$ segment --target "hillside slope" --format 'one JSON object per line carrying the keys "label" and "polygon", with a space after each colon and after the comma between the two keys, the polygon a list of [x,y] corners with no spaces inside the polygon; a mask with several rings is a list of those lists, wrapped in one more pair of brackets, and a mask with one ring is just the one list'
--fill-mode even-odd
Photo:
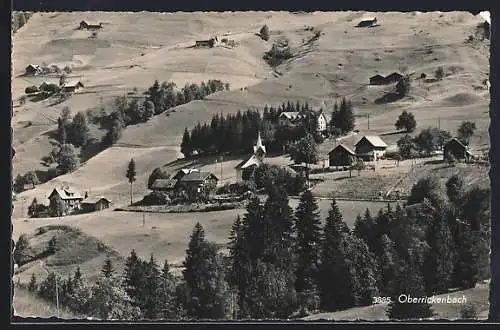
{"label": "hillside slope", "polygon": [[[393,131],[396,118],[403,109],[412,110],[420,127],[437,126],[454,132],[461,120],[475,120],[477,128],[473,144],[488,145],[488,112],[489,94],[485,82],[488,76],[488,44],[484,42],[465,42],[482,18],[461,12],[439,13],[376,13],[381,26],[370,28],[353,27],[366,12],[318,13],[255,12],[235,13],[38,13],[14,36],[13,47],[14,68],[13,93],[15,100],[22,94],[25,87],[49,79],[19,77],[28,62],[74,66],[72,76],[83,80],[86,86],[83,92],[59,104],[53,105],[51,100],[15,105],[13,123],[16,154],[13,164],[15,174],[34,169],[43,170],[40,158],[48,154],[54,143],[47,132],[55,128],[55,121],[62,108],[67,105],[74,113],[102,105],[110,109],[113,98],[137,87],[141,92],[156,79],[174,81],[180,88],[186,83],[218,78],[231,84],[232,90],[211,95],[204,100],[191,102],[154,117],[146,123],[126,128],[118,145],[90,160],[77,171],[22,194],[29,198],[37,195],[42,198],[54,186],[64,182],[109,195],[118,202],[126,202],[129,188],[122,174],[129,158],[135,158],[138,165],[138,192],[145,189],[142,183],[153,168],[164,165],[177,158],[182,131],[198,122],[209,121],[214,113],[231,113],[251,107],[256,108],[289,100],[307,101],[316,108],[322,107],[330,112],[335,101],[344,96],[351,98],[358,116],[357,127],[361,133],[378,134]],[[414,72],[410,96],[394,103],[377,105],[374,101],[394,86],[368,86],[368,78],[376,73],[387,74],[394,71]],[[274,40],[283,36],[289,38],[294,56],[274,70],[261,58]],[[226,35],[239,43],[234,49],[219,48],[205,49],[190,48],[196,39],[205,39],[214,35]],[[89,38],[90,31],[75,30],[82,19],[104,22],[96,38]],[[441,65],[446,75],[442,81],[425,81],[417,78],[424,72],[430,78]],[[271,28],[271,38],[267,43],[254,34],[266,23]],[[325,155],[334,145],[334,141],[326,141],[320,150]],[[316,41],[307,26],[311,26],[322,32]],[[384,137],[390,145],[400,138],[397,134]],[[353,144],[358,136],[344,140],[348,144]]]}

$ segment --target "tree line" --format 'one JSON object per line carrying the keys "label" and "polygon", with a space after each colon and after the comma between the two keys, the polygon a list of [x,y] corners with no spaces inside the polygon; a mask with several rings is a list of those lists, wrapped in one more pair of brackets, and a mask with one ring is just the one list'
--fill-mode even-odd
{"label": "tree line", "polygon": [[[428,156],[434,151],[441,149],[447,140],[451,139],[452,135],[450,132],[434,127],[428,127],[419,131],[419,134],[413,137],[408,134],[406,134],[397,141],[399,153],[402,157],[407,159],[414,158],[420,155]],[[460,142],[467,146],[476,129],[475,123],[470,121],[463,121],[457,129],[457,137]],[[409,132],[413,131],[417,125],[414,122],[413,114],[404,111],[398,119],[396,123],[396,128],[405,128]]]}
{"label": "tree line", "polygon": [[[478,188],[465,189],[465,185],[459,176],[452,176],[442,188],[438,180],[432,177],[421,179],[412,188],[406,204],[381,209],[375,217],[367,209],[363,216],[358,215],[351,230],[345,222],[336,200],[332,199],[328,216],[321,222],[316,200],[308,189],[303,193],[295,210],[291,208],[284,188],[270,181],[266,186],[267,199],[263,202],[258,198],[251,198],[244,215],[235,219],[229,237],[228,253],[223,253],[216,244],[207,240],[202,226],[198,222],[192,230],[181,277],[171,275],[166,261],[161,271],[153,255],[145,262],[132,251],[125,263],[124,274],[116,274],[109,258],[103,267],[101,277],[93,286],[81,280],[80,274],[61,281],[60,301],[77,312],[102,318],[137,319],[278,319],[297,318],[319,311],[335,311],[372,304],[377,296],[391,298],[387,311],[390,319],[411,319],[432,317],[433,313],[430,303],[407,304],[398,302],[398,295],[405,293],[417,298],[446,292],[451,288],[470,289],[479,281],[489,277],[488,255],[490,234],[489,221],[489,190]],[[55,274],[51,275],[37,287],[42,297],[54,301]]]}
{"label": "tree line", "polygon": [[118,97],[115,101],[115,109],[102,120],[103,126],[107,129],[107,133],[102,140],[105,145],[112,145],[120,138],[123,130],[126,126],[148,121],[154,115],[160,114],[174,107],[188,103],[194,100],[202,100],[207,96],[214,93],[230,89],[230,85],[219,80],[210,80],[207,82],[201,82],[201,84],[187,84],[179,90],[174,82],[160,82],[156,80],[145,93],[145,100],[140,102],[136,99],[131,100],[125,96]]}
{"label": "tree line", "polygon": [[[313,136],[316,143],[323,143],[323,137],[331,134],[336,136],[348,133],[355,128],[355,118],[351,102],[343,98],[340,103],[335,103],[329,124],[325,132],[318,132],[317,125],[317,117],[323,110],[315,113],[307,102],[301,103],[288,101],[276,107],[266,105],[262,111],[248,109],[244,112],[239,111],[235,114],[229,114],[225,116],[221,114],[215,114],[210,123],[197,123],[190,131],[186,126],[181,143],[181,151],[186,157],[195,153],[200,154],[229,153],[240,153],[249,151],[255,143],[259,130],[263,141],[270,152],[279,153],[285,152],[292,144],[309,135]],[[299,112],[302,117],[296,126],[279,125],[279,117],[282,112]]]}

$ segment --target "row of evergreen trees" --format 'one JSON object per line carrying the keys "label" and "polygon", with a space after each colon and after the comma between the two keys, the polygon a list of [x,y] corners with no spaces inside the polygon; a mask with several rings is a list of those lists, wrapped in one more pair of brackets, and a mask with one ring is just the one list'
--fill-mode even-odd
{"label": "row of evergreen trees", "polygon": [[[73,300],[69,299],[68,306],[83,314],[92,313],[102,318],[193,319],[278,319],[299,317],[318,310],[333,311],[372,304],[374,297],[391,297],[387,315],[393,319],[424,318],[433,316],[430,303],[408,304],[398,302],[398,295],[403,294],[420,297],[447,292],[451,288],[467,289],[475,286],[478,281],[488,277],[489,221],[489,190],[476,188],[466,191],[460,177],[454,176],[448,180],[444,192],[435,179],[422,179],[414,186],[404,208],[399,205],[394,209],[389,205],[374,217],[367,210],[363,216],[358,216],[352,230],[347,225],[334,198],[324,223],[320,218],[317,202],[309,191],[304,192],[296,209],[290,207],[286,191],[277,184],[267,186],[267,198],[263,203],[257,197],[250,200],[243,217],[237,217],[230,233],[229,255],[222,254],[216,244],[206,240],[203,227],[197,222],[192,231],[181,278],[176,278],[169,273],[167,261],[161,271],[153,256],[145,262],[132,251],[126,261],[124,276],[116,275],[109,259],[103,269],[103,278],[83,291],[72,288]],[[39,286],[47,298],[53,297],[52,283]],[[67,289],[69,283],[75,283],[76,276],[65,281]]]}
{"label": "row of evergreen trees", "polygon": [[[291,144],[310,134],[314,137],[317,143],[321,143],[323,135],[340,135],[345,134],[353,130],[355,126],[355,119],[351,102],[343,98],[340,103],[335,103],[329,126],[325,132],[318,132],[317,125],[317,117],[323,110],[314,112],[307,102],[303,103],[298,102],[294,103],[289,101],[277,107],[264,107],[262,114],[257,110],[239,111],[235,114],[229,114],[225,116],[221,114],[215,114],[210,123],[198,123],[190,131],[186,126],[181,143],[181,152],[188,157],[195,152],[199,154],[208,153],[218,153],[229,152],[236,153],[250,151],[256,140],[258,131],[260,131],[263,142],[267,147],[269,151],[279,153],[286,151]],[[298,125],[294,127],[279,126],[279,117],[282,112],[299,112],[303,115]]]}

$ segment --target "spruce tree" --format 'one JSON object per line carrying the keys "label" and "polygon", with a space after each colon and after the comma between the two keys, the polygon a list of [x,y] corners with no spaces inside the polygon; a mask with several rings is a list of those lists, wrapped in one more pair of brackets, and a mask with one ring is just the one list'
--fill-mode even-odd
{"label": "spruce tree", "polygon": [[161,273],[160,272],[159,267],[155,259],[153,254],[151,254],[149,262],[146,263],[145,268],[145,273],[143,293],[144,300],[140,310],[143,312],[144,318],[149,319],[157,319],[161,312],[162,303],[160,287],[161,286],[160,277]]}
{"label": "spruce tree", "polygon": [[371,216],[369,209],[366,209],[364,217],[359,216],[357,217],[354,225],[353,234],[357,237],[363,239],[370,249],[370,251],[375,252],[375,248],[377,245],[377,240],[376,233],[375,222]]}
{"label": "spruce tree", "polygon": [[187,127],[186,127],[184,131],[182,140],[181,145],[181,151],[184,155],[185,157],[189,157],[191,154],[193,150],[193,147],[191,137]]}
{"label": "spruce tree", "polygon": [[129,163],[128,162],[128,167],[126,173],[126,179],[127,177],[129,184],[130,182],[130,205],[134,204],[133,203],[133,183],[136,179],[136,167],[134,159],[131,159]]}
{"label": "spruce tree", "polygon": [[143,260],[139,258],[134,250],[132,250],[129,257],[126,258],[125,265],[124,280],[123,282],[125,290],[130,297],[133,301],[134,305],[139,307],[142,303],[145,273],[145,269]]}
{"label": "spruce tree", "polygon": [[446,193],[450,202],[457,208],[459,208],[465,194],[464,187],[464,183],[463,179],[459,176],[458,175],[454,175],[450,177],[446,183]]}
{"label": "spruce tree", "polygon": [[264,254],[263,261],[272,263],[285,269],[290,269],[293,265],[292,241],[293,225],[294,221],[293,216],[293,212],[290,206],[287,194],[283,187],[272,186],[268,193],[268,196],[264,205]]}
{"label": "spruce tree", "polygon": [[378,296],[379,292],[378,284],[380,279],[380,269],[375,254],[370,251],[368,246],[364,240],[353,235],[346,235],[347,251],[346,256],[350,263],[350,267],[354,268],[350,272],[353,276],[352,281],[355,291],[356,305],[365,306],[371,304],[373,301],[373,297]]}
{"label": "spruce tree", "polygon": [[161,271],[160,282],[160,288],[161,286],[160,294],[158,298],[162,313],[162,319],[173,319],[178,317],[177,312],[176,300],[175,293],[175,280],[169,269],[168,261],[167,258],[164,262],[164,265]]}
{"label": "spruce tree", "polygon": [[423,277],[419,268],[412,256],[405,260],[400,259],[398,274],[392,286],[391,301],[388,306],[387,313],[389,319],[402,320],[407,320],[424,319],[432,317],[434,314],[429,303],[426,301],[415,302],[417,303],[403,301],[406,297],[413,298],[421,298],[425,297],[425,290]]}
{"label": "spruce tree", "polygon": [[75,283],[75,285],[78,285],[82,283],[82,275],[80,269],[80,267],[78,266],[74,274],[73,283]]}
{"label": "spruce tree", "polygon": [[423,272],[425,283],[426,291],[429,295],[437,293],[437,294],[445,292],[450,286],[456,258],[455,247],[452,234],[447,220],[445,215],[438,216],[434,224],[429,231],[429,236],[428,243],[430,247],[425,259]]}
{"label": "spruce tree", "polygon": [[349,234],[349,230],[343,219],[335,199],[332,199],[332,203],[323,231],[320,270],[320,290],[321,306],[324,310],[331,311],[352,307],[355,303],[355,295],[352,275],[348,260],[346,259],[345,236]]}
{"label": "spruce tree", "polygon": [[71,126],[71,142],[76,146],[82,146],[86,144],[89,138],[89,129],[86,118],[85,114],[82,112],[78,112],[74,117]]}
{"label": "spruce tree", "polygon": [[381,238],[381,255],[379,259],[380,270],[380,274],[378,287],[382,296],[389,296],[391,293],[393,282],[396,277],[399,265],[398,256],[396,251],[394,247],[394,244],[388,236],[389,235],[384,234]]}
{"label": "spruce tree", "polygon": [[313,310],[317,309],[318,285],[319,259],[319,255],[321,240],[321,224],[317,202],[314,198],[310,190],[306,190],[302,195],[298,206],[295,213],[296,221],[295,229],[296,235],[296,243],[297,265],[295,273],[296,278],[295,287],[297,291],[303,298],[306,301],[305,306],[308,310]]}
{"label": "spruce tree", "polygon": [[111,260],[109,256],[106,259],[101,271],[104,277],[109,278],[113,277],[115,271]]}
{"label": "spruce tree", "polygon": [[227,284],[223,261],[221,256],[217,254],[217,250],[215,244],[205,241],[203,228],[198,222],[193,229],[188,247],[184,264],[183,276],[186,283],[188,294],[188,298],[186,306],[188,316],[195,319],[223,319],[227,317]]}

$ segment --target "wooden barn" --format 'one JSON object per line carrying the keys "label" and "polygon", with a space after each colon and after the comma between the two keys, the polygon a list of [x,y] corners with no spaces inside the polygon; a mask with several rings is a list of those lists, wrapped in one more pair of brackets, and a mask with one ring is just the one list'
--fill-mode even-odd
{"label": "wooden barn", "polygon": [[82,211],[85,212],[91,212],[98,211],[109,208],[111,204],[110,200],[104,197],[98,196],[94,196],[96,197],[89,197],[82,201],[81,206]]}
{"label": "wooden barn", "polygon": [[339,144],[332,150],[328,153],[329,157],[329,166],[351,166],[356,160],[356,153],[349,148],[342,144]]}
{"label": "wooden barn", "polygon": [[75,93],[81,90],[84,86],[82,82],[80,81],[69,81],[71,82],[66,82],[62,87],[62,91],[65,93]]}
{"label": "wooden barn", "polygon": [[390,84],[398,82],[403,78],[403,75],[397,72],[394,72],[385,77],[385,84]]}
{"label": "wooden barn", "polygon": [[209,172],[193,172],[182,177],[179,182],[180,188],[184,191],[191,197],[206,196],[216,188],[219,179],[213,174]]}
{"label": "wooden barn", "polygon": [[81,21],[79,27],[79,29],[84,30],[97,30],[102,28],[102,23],[90,23],[85,21]]}
{"label": "wooden barn", "polygon": [[388,146],[379,136],[363,136],[355,145],[355,152],[358,157],[365,161],[375,161],[385,154],[385,152]]}
{"label": "wooden barn", "polygon": [[25,69],[25,75],[28,76],[35,76],[40,74],[44,71],[43,70],[39,65],[29,64]]}
{"label": "wooden barn", "polygon": [[375,17],[366,17],[368,18],[363,18],[357,25],[357,27],[372,27],[377,25],[377,18]]}
{"label": "wooden barn", "polygon": [[467,146],[461,142],[458,138],[452,138],[445,143],[443,147],[443,152],[444,160],[447,160],[449,156],[453,156],[456,160],[460,161],[464,160],[467,161],[471,159],[472,155],[468,150]]}
{"label": "wooden barn", "polygon": [[382,75],[378,74],[375,75],[369,78],[370,84],[371,85],[381,85],[385,84],[385,79]]}
{"label": "wooden barn", "polygon": [[156,179],[151,186],[151,190],[155,192],[162,192],[169,193],[175,190],[178,181],[174,179]]}

